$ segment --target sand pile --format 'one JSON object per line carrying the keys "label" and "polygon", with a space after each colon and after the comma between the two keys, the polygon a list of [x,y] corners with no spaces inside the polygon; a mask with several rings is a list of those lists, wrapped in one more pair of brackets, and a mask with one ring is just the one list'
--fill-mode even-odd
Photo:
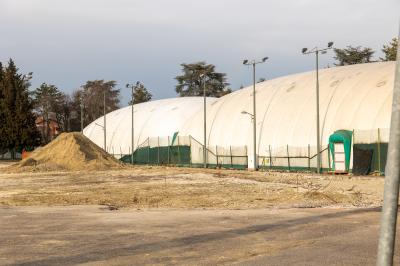
{"label": "sand pile", "polygon": [[101,170],[113,168],[120,168],[123,166],[119,161],[99,147],[81,133],[74,132],[72,133],[63,133],[54,140],[45,146],[36,150],[27,158],[12,167],[15,170],[70,170]]}

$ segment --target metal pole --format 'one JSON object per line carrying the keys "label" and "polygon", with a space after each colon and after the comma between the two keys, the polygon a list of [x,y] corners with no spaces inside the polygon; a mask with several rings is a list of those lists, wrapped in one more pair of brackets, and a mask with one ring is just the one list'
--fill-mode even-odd
{"label": "metal pole", "polygon": [[379,175],[381,175],[381,157],[380,142],[380,130],[378,127],[378,167]]}
{"label": "metal pole", "polygon": [[104,149],[107,153],[106,138],[106,90],[104,90],[103,99],[103,106],[104,122],[103,126],[104,136]]}
{"label": "metal pole", "polygon": [[169,136],[167,136],[168,146],[168,152],[167,163],[169,166],[170,162],[170,145]]}
{"label": "metal pole", "polygon": [[321,160],[321,156],[320,151],[321,150],[320,143],[320,128],[319,109],[319,64],[318,57],[319,53],[318,48],[315,53],[316,53],[316,112],[317,118],[316,118],[317,146],[317,173],[320,173]]}
{"label": "metal pole", "polygon": [[[388,158],[385,172],[386,176],[385,179],[383,209],[382,207],[380,234],[379,239],[377,261],[377,265],[381,266],[384,265],[386,266],[393,265],[394,245],[395,245],[396,227],[398,207],[400,172],[400,149],[398,148],[400,145],[400,58],[398,55],[395,75],[392,109],[389,145],[387,158]],[[400,47],[398,47],[398,54],[400,54]]]}
{"label": "metal pole", "polygon": [[231,164],[231,168],[233,168],[233,160],[232,151],[232,147],[230,144],[230,156]]}
{"label": "metal pole", "polygon": [[83,97],[81,94],[80,101],[81,101],[80,105],[81,113],[80,118],[81,122],[80,120],[81,126],[81,133],[83,133],[83,108],[84,110],[83,106],[84,108],[83,103]]}
{"label": "metal pole", "polygon": [[291,169],[290,162],[289,147],[287,144],[287,153],[288,167],[289,172]]}
{"label": "metal pole", "polygon": [[203,81],[203,92],[204,112],[204,135],[203,142],[204,140],[203,151],[203,160],[204,168],[207,168],[207,153],[206,146],[207,142],[206,137],[206,78],[204,74]]}
{"label": "metal pole", "polygon": [[270,169],[272,169],[272,158],[271,145],[269,145],[269,151],[270,165]]}
{"label": "metal pole", "polygon": [[134,95],[133,97],[134,90],[132,85],[131,102],[132,100],[132,113],[131,130],[131,144],[132,150],[131,161],[133,165],[133,153],[134,149],[133,145],[135,144],[135,136],[134,125],[133,127],[134,123],[134,109],[133,105]]}
{"label": "metal pole", "polygon": [[157,149],[158,147],[157,151],[157,155],[158,165],[160,165],[160,146],[159,135],[157,138]]}
{"label": "metal pole", "polygon": [[311,171],[310,155],[310,144],[308,144],[308,170]]}
{"label": "metal pole", "polygon": [[329,143],[327,147],[328,155],[328,171],[332,170],[331,169],[330,154],[330,147]]}
{"label": "metal pole", "polygon": [[254,61],[253,63],[253,150],[254,170],[257,170],[257,160],[256,141],[256,91],[255,87],[256,83],[255,70],[256,63]]}

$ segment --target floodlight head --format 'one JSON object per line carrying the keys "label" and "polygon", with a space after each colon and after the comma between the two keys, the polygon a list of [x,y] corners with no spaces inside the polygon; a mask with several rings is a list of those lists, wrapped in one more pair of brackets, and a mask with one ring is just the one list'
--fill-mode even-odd
{"label": "floodlight head", "polygon": [[331,48],[332,47],[334,43],[331,41],[329,42],[328,43],[328,48]]}
{"label": "floodlight head", "polygon": [[247,114],[247,112],[245,111],[241,111],[241,114]]}
{"label": "floodlight head", "polygon": [[248,63],[248,60],[246,58],[244,61],[243,59],[243,63],[244,65]]}
{"label": "floodlight head", "polygon": [[307,52],[308,48],[303,48],[302,51],[303,54]]}
{"label": "floodlight head", "polygon": [[326,54],[328,52],[326,51],[322,51],[321,54]]}
{"label": "floodlight head", "polygon": [[264,57],[262,60],[262,62],[264,62],[269,59],[268,57]]}

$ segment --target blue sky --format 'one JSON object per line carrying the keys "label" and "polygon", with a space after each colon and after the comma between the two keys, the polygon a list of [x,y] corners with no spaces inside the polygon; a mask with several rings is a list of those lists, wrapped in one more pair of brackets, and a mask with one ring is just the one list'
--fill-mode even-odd
{"label": "blue sky", "polygon": [[[153,94],[155,99],[176,97],[174,77],[181,72],[180,64],[203,60],[216,66],[217,71],[227,73],[228,81],[234,90],[251,83],[251,70],[241,64],[243,59],[270,57],[266,64],[259,65],[256,76],[268,79],[293,73],[311,70],[314,66],[314,58],[300,54],[302,47],[322,46],[332,40],[339,49],[349,44],[367,46],[377,49],[376,59],[381,55],[380,48],[398,34],[400,2],[396,0],[296,0],[206,0],[200,1],[186,0],[40,0],[0,0],[0,62],[12,57],[23,72],[34,72],[32,83],[34,88],[43,82],[54,84],[64,91],[70,93],[88,80],[99,79],[116,80],[121,91],[122,106],[127,104],[129,92],[124,86],[128,82],[142,81]],[[321,67],[333,63],[331,52],[322,58]]]}

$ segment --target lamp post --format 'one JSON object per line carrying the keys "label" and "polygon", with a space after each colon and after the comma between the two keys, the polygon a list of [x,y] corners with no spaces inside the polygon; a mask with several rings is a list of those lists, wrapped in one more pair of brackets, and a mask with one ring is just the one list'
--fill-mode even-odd
{"label": "lamp post", "polygon": [[131,88],[131,162],[133,165],[134,157],[134,89],[141,84],[140,83],[138,80],[136,83],[136,85],[130,84],[126,84],[127,89],[128,88]]}
{"label": "lamp post", "polygon": [[104,149],[107,153],[106,138],[106,90],[105,88],[103,95],[103,116],[104,120],[103,124],[104,140]]}
{"label": "lamp post", "polygon": [[252,116],[253,120],[253,163],[254,170],[257,170],[258,166],[258,162],[256,146],[256,97],[256,93],[255,86],[256,82],[255,73],[255,69],[257,64],[264,63],[268,58],[269,57],[264,57],[263,59],[259,61],[254,60],[248,61],[250,60],[244,60],[243,63],[245,65],[252,65],[253,69],[253,112]]}
{"label": "lamp post", "polygon": [[83,94],[81,94],[80,99],[80,110],[81,112],[80,116],[81,132],[83,135],[83,116],[84,118],[83,113],[84,106],[83,101]]}
{"label": "lamp post", "polygon": [[317,145],[317,173],[321,173],[321,155],[320,134],[320,128],[319,107],[319,53],[324,54],[328,51],[326,50],[332,49],[333,43],[334,42],[329,42],[326,48],[320,49],[316,47],[308,51],[308,48],[303,48],[302,51],[303,54],[312,54],[314,53],[316,57],[316,125]]}
{"label": "lamp post", "polygon": [[203,144],[204,142],[203,149],[203,167],[206,168],[207,168],[207,145],[206,128],[207,130],[206,117],[206,75],[201,73],[200,78],[202,78],[203,90],[203,123],[204,121],[203,128]]}

